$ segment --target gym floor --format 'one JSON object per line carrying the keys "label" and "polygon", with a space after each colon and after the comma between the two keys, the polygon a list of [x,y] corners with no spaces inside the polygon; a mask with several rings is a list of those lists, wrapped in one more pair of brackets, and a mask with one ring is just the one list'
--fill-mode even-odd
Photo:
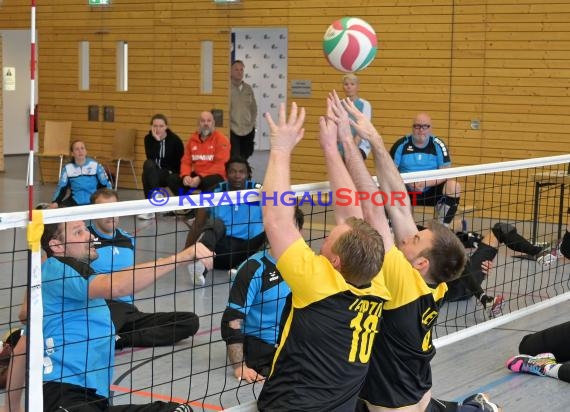
{"label": "gym floor", "polygon": [[[186,270],[182,269],[161,279],[156,285],[138,294],[136,304],[142,311],[190,310],[200,314],[201,326],[197,335],[172,347],[149,349],[128,349],[117,352],[113,391],[116,403],[143,403],[170,398],[182,401],[190,400],[194,410],[215,411],[253,400],[262,384],[250,385],[237,382],[227,364],[225,346],[220,337],[219,326],[229,289],[228,274],[218,270],[207,278],[206,287],[194,289]],[[511,373],[504,366],[506,359],[517,353],[518,342],[525,334],[569,320],[570,301],[557,305],[439,349],[433,363],[433,393],[436,398],[458,401],[475,392],[486,392],[506,411],[570,411],[569,384],[552,379]],[[501,247],[496,266],[486,283],[489,293],[504,293],[508,301],[503,313],[516,310],[520,299],[540,301],[546,294],[568,292],[570,268],[561,259],[547,269],[532,261],[516,259]],[[0,231],[0,265],[3,275],[0,280],[0,334],[17,324],[16,320],[26,281],[27,256],[24,230]],[[155,220],[141,221],[131,217],[121,218],[121,227],[137,235],[137,261],[142,262],[172,253],[183,245],[187,228],[179,218],[160,216]],[[26,158],[22,156],[6,157],[7,172],[0,174],[0,209],[2,213],[28,209],[25,184]],[[473,324],[484,319],[484,312],[472,301],[446,304],[440,314],[440,322],[435,335],[439,337],[456,330],[458,324]],[[256,180],[262,181],[267,152],[255,153],[251,160]],[[55,186],[37,184],[34,188],[35,203],[49,201]],[[556,288],[538,289],[534,295],[523,294],[529,283],[558,284]],[[121,200],[142,199],[142,192],[120,188]],[[524,295],[518,296],[505,290],[506,285]],[[120,180],[132,178],[125,167]],[[313,230],[309,237],[314,239],[321,236]],[[484,227],[489,223],[479,219],[477,225]],[[311,245],[317,251],[320,243],[318,239]],[[313,226],[322,232],[322,221]],[[454,317],[453,321],[442,323],[443,319]],[[132,387],[139,392],[128,393]],[[305,232],[308,239],[310,227]]]}

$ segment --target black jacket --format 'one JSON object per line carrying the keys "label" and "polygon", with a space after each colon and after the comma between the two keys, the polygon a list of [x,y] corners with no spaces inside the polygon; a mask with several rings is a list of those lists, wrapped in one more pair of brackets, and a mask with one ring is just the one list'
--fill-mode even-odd
{"label": "black jacket", "polygon": [[150,131],[145,137],[144,142],[146,157],[147,159],[152,160],[162,169],[166,169],[178,174],[180,173],[180,167],[181,159],[184,153],[184,147],[180,138],[168,128],[167,131],[167,136],[161,143],[155,140]]}

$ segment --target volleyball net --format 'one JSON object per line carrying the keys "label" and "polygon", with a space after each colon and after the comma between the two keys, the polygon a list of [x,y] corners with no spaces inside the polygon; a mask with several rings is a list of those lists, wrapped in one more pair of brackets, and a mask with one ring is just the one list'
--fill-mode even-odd
{"label": "volleyball net", "polygon": [[[566,229],[570,155],[464,167],[402,175],[406,183],[445,178],[457,180],[462,188],[460,206],[452,227],[462,238],[475,241],[465,243],[467,256],[474,253],[481,239],[497,223],[509,224],[533,244],[542,246],[543,252],[533,256],[515,251],[503,244],[499,246],[497,256],[481,284],[485,294],[504,297],[503,307],[492,317],[475,297],[447,302],[442,306],[434,333],[436,346],[443,346],[570,298],[570,277],[557,250],[558,243]],[[222,315],[227,305],[231,279],[226,270],[215,270],[209,273],[204,286],[195,286],[184,263],[180,265],[149,287],[135,295],[135,306],[147,313],[181,311],[195,312],[200,318],[200,328],[193,336],[168,346],[126,348],[115,351],[111,395],[114,404],[146,403],[150,400],[170,400],[189,404],[195,410],[221,410],[254,401],[263,383],[250,384],[235,379],[220,332]],[[46,367],[44,347],[41,262],[43,257],[38,242],[45,224],[81,221],[88,223],[111,217],[121,218],[116,224],[134,237],[134,259],[137,263],[153,261],[183,250],[191,223],[187,217],[173,213],[179,210],[212,207],[242,200],[254,201],[259,194],[256,190],[213,194],[206,197],[195,195],[184,198],[166,196],[151,204],[148,200],[128,201],[35,212],[31,223],[26,212],[0,213],[0,263],[2,270],[0,289],[2,300],[0,315],[0,332],[7,333],[21,327],[19,319],[24,294],[28,294],[27,325],[28,410],[42,410],[42,373]],[[333,207],[327,195],[331,191],[327,182],[293,186],[294,196],[305,214],[304,238],[316,252],[334,224]],[[414,215],[419,225],[437,216],[434,207],[414,207]],[[157,219],[145,221],[137,220],[137,214],[155,212]]]}

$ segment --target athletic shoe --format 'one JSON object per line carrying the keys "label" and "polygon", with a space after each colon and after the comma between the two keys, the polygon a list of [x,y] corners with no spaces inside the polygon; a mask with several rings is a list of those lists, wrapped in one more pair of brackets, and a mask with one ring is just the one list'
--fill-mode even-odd
{"label": "athletic shoe", "polygon": [[544,266],[549,266],[553,264],[561,257],[561,254],[558,248],[558,247],[554,249],[549,253],[544,254],[536,259],[537,263]]}
{"label": "athletic shoe", "polygon": [[206,282],[204,275],[207,271],[204,265],[201,261],[197,260],[189,264],[187,268],[191,279],[194,283],[194,286],[204,286]]}
{"label": "athletic shoe", "polygon": [[40,203],[38,203],[35,208],[37,210],[41,210],[50,209],[51,205],[50,203],[42,202]]}
{"label": "athletic shoe", "polygon": [[506,367],[513,372],[518,373],[527,373],[539,376],[546,376],[545,366],[552,365],[557,363],[553,353],[542,353],[535,356],[523,355],[518,355],[511,358],[506,362]]}
{"label": "athletic shoe", "polygon": [[489,310],[489,316],[492,318],[502,315],[502,310],[504,302],[504,297],[501,295],[499,295],[494,297],[491,307]]}
{"label": "athletic shoe", "polygon": [[484,412],[499,412],[500,410],[499,406],[494,403],[490,402],[488,395],[484,393],[477,393],[466,398],[461,404],[468,406],[475,406],[480,410]]}
{"label": "athletic shoe", "polygon": [[137,218],[141,220],[147,220],[154,219],[155,217],[155,213],[145,213],[137,215]]}

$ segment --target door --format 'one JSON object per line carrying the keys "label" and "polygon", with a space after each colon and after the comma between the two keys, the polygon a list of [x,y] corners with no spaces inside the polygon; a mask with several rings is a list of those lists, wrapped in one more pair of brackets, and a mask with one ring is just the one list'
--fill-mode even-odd
{"label": "door", "polygon": [[[3,86],[8,86],[2,88],[3,98],[3,118],[4,154],[27,154],[29,150],[29,122],[30,100],[30,52],[31,48],[30,39],[30,30],[0,30],[2,37]],[[36,72],[35,93],[37,102],[37,74]],[[5,78],[8,73],[11,79]]]}

